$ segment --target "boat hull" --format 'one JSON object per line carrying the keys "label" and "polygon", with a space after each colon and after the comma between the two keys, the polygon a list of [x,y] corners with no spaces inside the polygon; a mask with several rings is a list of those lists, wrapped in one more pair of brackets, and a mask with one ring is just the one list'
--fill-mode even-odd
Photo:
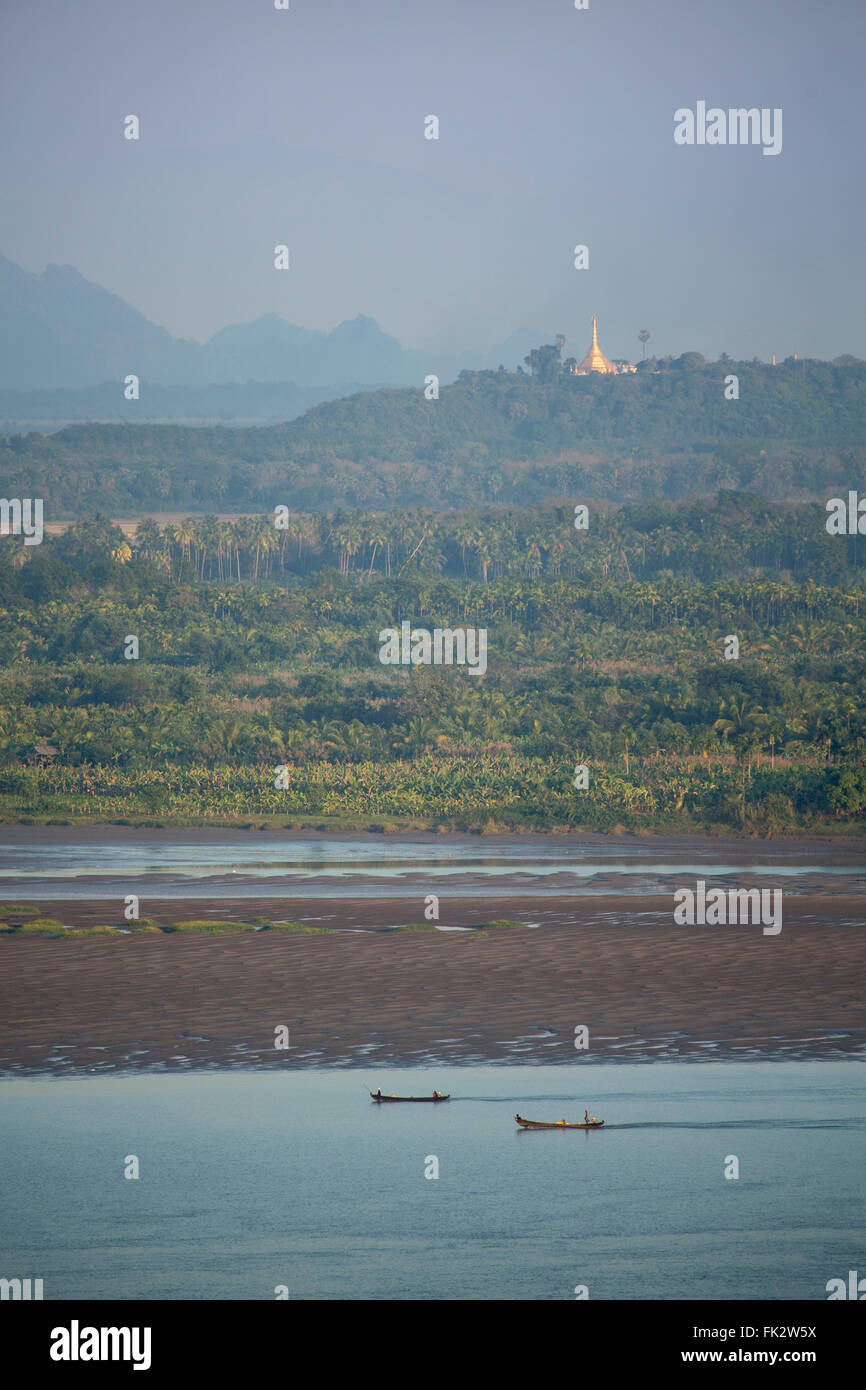
{"label": "boat hull", "polygon": [[408,1097],[384,1095],[378,1095],[374,1093],[370,1093],[372,1100],[377,1103],[438,1103],[450,1100],[450,1095],[429,1096],[419,1097]]}
{"label": "boat hull", "polygon": [[519,1127],[526,1129],[559,1129],[580,1130],[601,1129],[604,1125],[604,1121],[598,1121],[588,1124],[582,1123],[576,1124],[560,1122],[537,1122],[525,1119],[516,1114],[515,1120]]}

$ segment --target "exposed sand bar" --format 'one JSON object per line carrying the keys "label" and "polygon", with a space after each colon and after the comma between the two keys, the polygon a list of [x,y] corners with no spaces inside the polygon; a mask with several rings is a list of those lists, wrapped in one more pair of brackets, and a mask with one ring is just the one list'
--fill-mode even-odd
{"label": "exposed sand bar", "polygon": [[[865,1047],[866,898],[804,894],[785,898],[782,933],[767,938],[759,926],[691,927],[673,924],[671,897],[604,896],[540,901],[537,897],[448,900],[448,926],[469,926],[499,917],[540,925],[536,929],[457,932],[388,933],[384,927],[419,921],[419,900],[293,900],[292,920],[337,929],[330,935],[247,933],[229,936],[152,935],[65,940],[0,938],[0,1070],[16,1072],[158,1067],[364,1065],[364,1077],[374,1081],[377,1064],[458,1063],[501,1061],[579,1063],[641,1058],[816,1058],[855,1054]],[[262,902],[148,900],[148,916],[162,923],[204,917],[245,920],[265,914]],[[118,920],[103,903],[52,901],[44,910],[72,926]],[[574,1050],[575,1026],[589,1027],[590,1052]],[[291,1050],[274,1050],[274,1029],[289,1027]]]}

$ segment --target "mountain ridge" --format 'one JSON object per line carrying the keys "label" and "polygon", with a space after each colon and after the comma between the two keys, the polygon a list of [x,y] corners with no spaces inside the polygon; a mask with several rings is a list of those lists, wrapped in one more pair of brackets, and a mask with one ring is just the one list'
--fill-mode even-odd
{"label": "mountain ridge", "polygon": [[491,363],[499,348],[482,355],[405,348],[369,315],[359,314],[329,330],[305,329],[270,311],[244,323],[225,325],[203,343],[173,336],[114,293],[88,280],[74,266],[49,264],[41,274],[27,271],[0,253],[0,392],[88,389],[115,379],[121,398],[123,379],[130,373],[157,386],[196,388],[231,384],[287,382],[305,388],[371,384],[405,386],[422,383],[426,374],[435,373],[444,381],[452,379],[462,367]]}

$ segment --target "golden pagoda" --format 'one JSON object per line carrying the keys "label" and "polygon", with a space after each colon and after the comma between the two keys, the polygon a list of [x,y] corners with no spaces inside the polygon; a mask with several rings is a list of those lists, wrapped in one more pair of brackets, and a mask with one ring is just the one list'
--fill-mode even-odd
{"label": "golden pagoda", "polygon": [[593,314],[592,321],[592,340],[590,350],[577,370],[577,374],[585,374],[590,372],[615,373],[619,370],[604,354],[598,345],[597,326],[597,315]]}

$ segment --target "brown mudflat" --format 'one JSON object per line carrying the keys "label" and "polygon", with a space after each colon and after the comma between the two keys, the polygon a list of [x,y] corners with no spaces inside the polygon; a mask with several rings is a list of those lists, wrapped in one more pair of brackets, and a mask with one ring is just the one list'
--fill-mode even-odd
{"label": "brown mudflat", "polygon": [[[866,1010],[862,986],[866,956],[866,898],[785,895],[783,931],[765,938],[759,926],[692,927],[673,924],[671,896],[448,900],[447,926],[470,926],[497,918],[538,924],[536,928],[388,933],[385,927],[419,921],[418,901],[295,900],[290,907],[267,900],[148,901],[148,916],[160,923],[205,918],[240,920],[271,916],[333,929],[333,934],[243,933],[223,936],[153,935],[61,940],[0,938],[0,1070],[10,1073],[245,1065],[296,1066],[363,1064],[372,1081],[377,1064],[514,1062],[553,1063],[682,1058],[818,1058],[853,1054],[866,1047]],[[99,903],[45,902],[41,909],[71,926],[118,923],[114,911]],[[589,1029],[589,1051],[575,1051],[575,1027]],[[275,1028],[288,1027],[290,1048],[274,1049]]]}

